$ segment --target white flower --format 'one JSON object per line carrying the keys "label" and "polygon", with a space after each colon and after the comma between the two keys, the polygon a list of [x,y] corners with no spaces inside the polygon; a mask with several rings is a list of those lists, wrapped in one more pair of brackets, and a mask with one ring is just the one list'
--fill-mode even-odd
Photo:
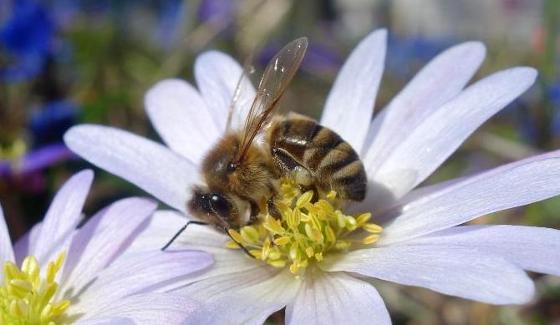
{"label": "white flower", "polygon": [[93,178],[92,171],[85,171],[72,176],[57,193],[42,223],[37,225],[12,247],[3,215],[0,208],[0,264],[3,268],[0,272],[0,324],[158,324],[162,322],[179,323],[200,307],[198,303],[183,296],[158,293],[157,288],[168,281],[185,277],[210,265],[212,261],[210,256],[201,252],[187,251],[165,254],[156,249],[121,256],[146,225],[158,205],[153,201],[139,198],[131,198],[118,201],[97,213],[84,226],[75,230],[82,217],[81,212]]}
{"label": "white flower", "polygon": [[[213,312],[201,314],[198,320],[213,323],[262,323],[271,313],[286,307],[286,319],[289,324],[364,323],[390,323],[388,312],[377,290],[363,277],[372,277],[401,284],[424,287],[441,293],[494,304],[520,304],[528,302],[534,294],[534,284],[523,270],[560,275],[560,232],[552,229],[518,226],[458,226],[483,215],[549,198],[560,193],[560,152],[553,152],[508,164],[470,177],[465,177],[412,191],[452,154],[475,129],[532,85],[536,77],[536,70],[524,66],[497,72],[466,87],[485,56],[484,46],[476,42],[467,42],[451,48],[433,59],[388,105],[371,123],[372,111],[384,64],[387,32],[382,30],[371,34],[359,44],[341,70],[327,99],[321,123],[335,130],[361,154],[369,179],[368,198],[354,210],[373,212],[376,221],[383,222],[384,230],[376,245],[338,254],[329,252],[322,261],[297,278],[287,270],[275,268],[224,247],[228,237],[206,227],[192,225],[176,243],[175,248],[198,248],[213,254],[216,262],[209,270],[187,280],[173,283],[166,288],[204,301]],[[199,57],[194,65],[198,91],[183,80],[164,80],[155,85],[146,95],[147,112],[154,126],[168,147],[114,128],[90,125],[73,127],[64,138],[71,149],[91,162],[137,185],[177,210],[158,212],[142,237],[135,245],[138,249],[161,247],[184,222],[183,216],[191,187],[198,179],[198,166],[204,154],[223,132],[230,100],[241,71],[240,66],[227,55],[217,52],[207,52]],[[254,95],[253,89],[240,98],[244,111],[234,117],[234,124],[239,125]]]}

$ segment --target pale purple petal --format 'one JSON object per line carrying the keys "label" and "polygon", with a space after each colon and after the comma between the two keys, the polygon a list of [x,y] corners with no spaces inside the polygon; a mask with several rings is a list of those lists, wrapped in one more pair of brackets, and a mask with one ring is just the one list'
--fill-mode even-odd
{"label": "pale purple petal", "polygon": [[[212,267],[200,274],[177,281],[165,287],[165,290],[183,290],[182,288],[196,282],[200,282],[199,286],[212,285],[215,280],[225,277],[226,281],[228,276],[234,277],[244,274],[255,274],[256,279],[262,275],[266,277],[275,271],[263,263],[257,263],[241,251],[226,248],[226,243],[231,239],[226,235],[216,231],[211,227],[191,224],[183,233],[166,251],[170,252],[181,251],[186,249],[203,251],[212,254],[214,261]],[[174,211],[157,211],[147,226],[130,247],[124,255],[163,247],[169,240],[187,221],[185,217]],[[244,279],[241,275],[241,281],[251,281],[253,276]],[[232,270],[239,274],[232,276]],[[190,293],[193,287],[185,289]],[[204,294],[212,294],[210,289]],[[202,294],[196,293],[199,298]]]}
{"label": "pale purple petal", "polygon": [[441,107],[445,103],[457,95],[465,86],[477,70],[485,57],[485,50],[484,45],[478,42],[467,42],[455,46],[443,52],[430,61],[380,113],[374,120],[368,133],[368,139],[364,148],[364,163],[368,170],[375,170],[382,160],[380,157],[384,157],[402,141],[412,129],[416,127],[430,114]]}
{"label": "pale purple petal", "polygon": [[303,285],[294,301],[286,308],[286,323],[294,325],[303,324],[356,324],[391,324],[389,313],[381,297],[375,288],[370,284],[344,273],[325,273],[317,272],[306,277]]}
{"label": "pale purple petal", "polygon": [[[401,197],[431,174],[444,160],[456,150],[465,139],[485,121],[516,98],[534,83],[537,73],[533,68],[518,67],[496,73],[476,83],[448,102],[442,107],[425,118],[416,128],[407,130],[407,135],[389,154],[377,157],[383,163],[375,170],[370,170],[368,176],[374,183],[382,185],[389,184],[393,195],[397,199]],[[393,178],[396,171],[406,171],[413,170],[417,177],[413,183],[394,184]],[[375,191],[370,191],[370,195],[375,196]],[[369,199],[375,201],[374,197]]]}
{"label": "pale purple petal", "polygon": [[534,284],[522,269],[499,256],[472,248],[446,245],[417,245],[412,241],[407,245],[395,245],[354,251],[338,257],[334,256],[330,257],[320,266],[329,271],[341,271],[352,272],[401,284],[422,287],[446,294],[493,304],[521,304],[530,301],[534,293]]}
{"label": "pale purple petal", "polygon": [[403,206],[395,209],[388,214],[398,216],[387,226],[379,243],[381,245],[400,241],[452,227],[469,221],[483,215],[510,208],[524,205],[551,197],[560,194],[560,150],[505,165],[456,182],[452,182],[447,186],[441,187],[426,195],[419,197]]}
{"label": "pale purple petal", "polygon": [[86,170],[75,175],[71,178],[59,189],[50,206],[41,225],[40,231],[37,235],[36,241],[30,250],[42,265],[47,262],[55,255],[67,249],[72,234],[81,219],[82,209],[86,199],[93,180],[93,172],[90,170]]}
{"label": "pale purple petal", "polygon": [[[243,72],[242,67],[232,58],[228,55],[217,51],[210,51],[204,53],[197,58],[195,62],[195,76],[198,87],[210,111],[218,125],[220,130],[225,130],[227,118],[230,110],[230,105],[240,78]],[[248,78],[244,78],[241,85],[238,99],[235,106],[235,113],[232,120],[232,127],[237,128],[243,125],[255,95],[255,89]]]}
{"label": "pale purple petal", "polygon": [[[210,300],[229,290],[237,290],[260,282],[273,277],[279,270],[271,267],[264,263],[258,263],[240,250],[234,250],[226,248],[226,242],[230,240],[228,236],[215,230],[208,226],[190,225],[168,250],[170,252],[180,252],[186,249],[197,249],[212,254],[215,263],[206,271],[174,282],[162,288],[162,290],[175,292],[187,296],[196,295],[197,299],[204,301]],[[157,211],[151,222],[131,247],[129,251],[142,251],[154,246],[162,247],[187,220],[180,217],[176,213],[167,211]]]}
{"label": "pale purple petal", "polygon": [[[2,208],[0,205],[0,265],[3,265],[7,261],[15,261],[14,254],[10,237],[9,233],[4,217]],[[3,272],[0,272],[0,279],[1,281]]]}
{"label": "pale purple petal", "polygon": [[420,244],[455,245],[453,246],[471,247],[495,255],[500,256],[526,270],[560,276],[560,230],[538,227],[499,225],[493,226],[459,226],[415,239],[415,243]]}
{"label": "pale purple petal", "polygon": [[71,128],[64,136],[65,141],[69,148],[93,164],[121,177],[145,190],[167,204],[184,212],[191,185],[197,180],[198,174],[196,166],[181,156],[161,145],[149,140],[115,128],[92,125],[82,125]]}
{"label": "pale purple petal", "polygon": [[[157,210],[154,214],[141,234],[133,243],[130,250],[135,251],[150,250],[156,247],[163,247],[169,240],[188,220],[184,215],[178,212],[169,210]],[[210,226],[191,224],[182,234],[168,249],[183,249],[188,248],[190,249],[211,250],[217,249],[229,251],[231,254],[232,250],[226,248],[225,243],[231,239],[224,234],[217,231]]]}
{"label": "pale purple petal", "polygon": [[142,226],[146,226],[148,219],[156,209],[157,205],[154,201],[138,198],[127,198],[114,203],[94,216],[82,227],[75,233],[68,251],[63,273],[64,280],[61,284],[61,289],[65,290],[71,287],[75,290],[80,290],[87,285],[104,269],[120,255],[131,243],[141,230]]}
{"label": "pale purple petal", "polygon": [[[88,313],[85,317],[92,315],[96,320],[99,316],[103,318],[110,317],[124,317],[133,320],[134,324],[180,324],[184,321],[189,322],[190,315],[196,312],[200,312],[204,307],[199,303],[189,297],[160,293],[149,293],[145,294],[140,294],[117,300],[104,308],[96,310],[96,313]],[[121,323],[112,323],[116,325]]]}
{"label": "pale purple petal", "polygon": [[87,312],[95,315],[100,310],[105,310],[124,297],[135,294],[155,291],[169,283],[174,283],[190,276],[194,272],[200,271],[212,264],[212,258],[209,254],[193,251],[162,252],[157,249],[150,252],[138,252],[134,254],[128,254],[118,259],[107,268],[98,274],[97,278],[79,294],[67,312],[72,313],[78,313]]}
{"label": "pale purple petal", "polygon": [[24,261],[22,260],[30,254],[30,247],[33,247],[37,241],[38,236],[42,225],[42,223],[37,223],[15,243],[14,248],[14,252],[17,264],[19,265]]}
{"label": "pale purple petal", "polygon": [[329,94],[321,120],[321,124],[332,129],[349,142],[356,151],[361,152],[373,113],[375,101],[384,66],[386,47],[387,30],[382,29],[369,34],[353,51],[341,69]]}
{"label": "pale purple petal", "polygon": [[194,296],[201,301],[211,301],[218,298],[225,293],[233,292],[244,288],[253,286],[272,278],[279,273],[279,270],[263,263],[259,263],[250,257],[244,255],[244,253],[239,251],[230,251],[227,255],[235,255],[247,259],[252,263],[252,268],[240,269],[235,268],[236,263],[229,265],[222,263],[228,258],[222,258],[213,253],[216,263],[209,270],[198,276],[181,283],[175,283],[171,286],[165,287],[165,291],[171,291],[186,296]]}
{"label": "pale purple petal", "polygon": [[121,325],[137,325],[132,319],[123,317],[115,316],[117,317],[96,317],[94,318],[79,320],[73,324],[78,325],[114,325],[116,324]]}
{"label": "pale purple petal", "polygon": [[171,149],[187,158],[195,164],[200,162],[204,154],[223,132],[218,131],[218,126],[200,95],[189,83],[179,79],[168,79],[159,82],[150,89],[145,96],[145,104],[148,115],[154,127],[166,143]]}
{"label": "pale purple petal", "polygon": [[283,308],[294,299],[303,280],[296,278],[286,270],[275,276],[257,283],[255,285],[243,287],[238,291],[223,290],[222,295],[208,301],[203,302],[206,309],[196,312],[190,320],[192,324],[251,324],[260,325],[273,313]]}

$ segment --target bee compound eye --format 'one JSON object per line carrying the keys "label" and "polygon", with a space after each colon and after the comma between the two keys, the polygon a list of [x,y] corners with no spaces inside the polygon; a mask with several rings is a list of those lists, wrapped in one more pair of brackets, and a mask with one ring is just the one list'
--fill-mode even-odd
{"label": "bee compound eye", "polygon": [[233,162],[230,162],[227,167],[227,170],[231,172],[236,170],[238,166],[237,163]]}
{"label": "bee compound eye", "polygon": [[231,208],[230,204],[222,195],[216,194],[212,194],[210,198],[210,203],[214,211],[221,216],[224,217],[229,215]]}

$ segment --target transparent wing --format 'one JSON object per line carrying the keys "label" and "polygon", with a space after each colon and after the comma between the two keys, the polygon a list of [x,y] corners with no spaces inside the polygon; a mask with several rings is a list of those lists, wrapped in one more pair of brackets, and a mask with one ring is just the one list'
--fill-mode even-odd
{"label": "transparent wing", "polygon": [[241,94],[247,93],[248,84],[250,84],[250,80],[249,76],[254,73],[255,69],[251,64],[254,52],[251,52],[251,55],[246,59],[244,63],[242,72],[238,80],[230,103],[228,117],[226,125],[226,133],[232,129],[232,121],[234,115],[238,109],[239,101]]}
{"label": "transparent wing", "polygon": [[295,40],[289,43],[276,54],[269,63],[266,68],[257,90],[256,95],[246,119],[241,138],[241,145],[237,162],[243,160],[244,156],[255,137],[259,132],[269,121],[272,114],[278,106],[279,100],[297,71],[303,59],[308,45],[307,38],[303,37]]}

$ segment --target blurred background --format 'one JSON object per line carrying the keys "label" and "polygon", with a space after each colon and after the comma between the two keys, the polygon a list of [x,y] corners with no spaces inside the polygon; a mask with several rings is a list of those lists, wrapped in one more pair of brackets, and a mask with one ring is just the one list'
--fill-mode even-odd
{"label": "blurred background", "polygon": [[[310,37],[310,47],[302,68],[284,100],[291,109],[318,117],[336,73],[353,46],[371,30],[381,27],[390,29],[386,65],[376,109],[381,109],[426,62],[450,45],[467,40],[482,40],[488,47],[488,57],[475,79],[504,68],[516,65],[531,65],[539,70],[539,80],[530,90],[477,131],[428,182],[438,181],[477,171],[560,147],[560,1],[556,0],[394,0],[338,0],[306,1],[284,0],[201,0],[197,1],[99,0],[0,0],[0,198],[13,238],[18,238],[40,219],[60,184],[76,171],[91,166],[71,154],[62,143],[62,135],[70,126],[81,123],[97,123],[116,126],[153,138],[158,139],[144,114],[143,93],[159,79],[178,76],[193,82],[193,61],[197,54],[208,49],[223,50],[242,62],[258,44],[254,62],[259,70],[281,46],[300,35]],[[519,307],[497,307],[444,296],[425,290],[377,283],[396,324],[560,324],[560,278],[531,274],[537,281],[539,296],[531,305]],[[522,208],[511,210],[479,219],[479,223],[524,224],[560,228],[560,197]],[[117,198],[133,195],[144,195],[140,190],[100,170],[96,170],[96,181],[85,208],[88,215]],[[271,323],[282,322],[282,315],[271,317]]]}

